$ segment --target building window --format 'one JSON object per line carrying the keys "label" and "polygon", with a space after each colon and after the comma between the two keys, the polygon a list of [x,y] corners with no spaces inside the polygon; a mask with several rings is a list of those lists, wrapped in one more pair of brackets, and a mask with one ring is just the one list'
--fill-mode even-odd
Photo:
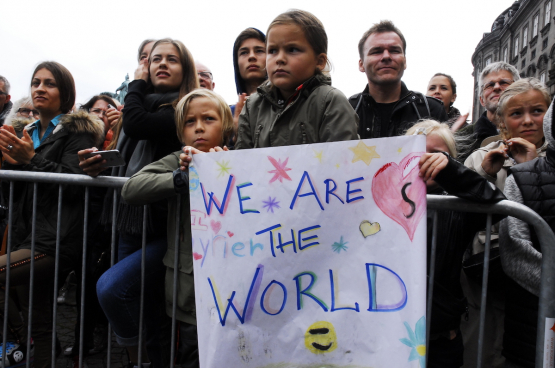
{"label": "building window", "polygon": [[536,50],[533,50],[531,53],[531,60],[535,58],[536,54]]}
{"label": "building window", "polygon": [[523,33],[523,39],[522,46],[523,48],[527,46],[528,40],[528,27],[525,27]]}
{"label": "building window", "polygon": [[544,39],[542,43],[542,50],[546,48],[548,44],[548,39]]}
{"label": "building window", "polygon": [[548,1],[545,6],[545,21],[544,25],[548,25],[546,24],[550,23],[551,5],[551,1]]}
{"label": "building window", "polygon": [[533,24],[533,35],[531,36],[536,37],[538,35],[539,19],[539,14],[538,14],[534,17]]}
{"label": "building window", "polygon": [[504,62],[508,62],[508,49],[509,48],[505,47],[503,53],[503,60]]}
{"label": "building window", "polygon": [[519,48],[519,39],[518,35],[517,35],[514,40],[514,55],[515,57],[518,56]]}
{"label": "building window", "polygon": [[489,56],[486,60],[485,65],[486,66],[490,64],[491,64],[492,60],[491,56],[490,58]]}
{"label": "building window", "polygon": [[525,65],[525,59],[523,59],[521,64],[521,68],[524,69]]}
{"label": "building window", "polygon": [[544,84],[545,84],[545,80],[546,74],[545,72],[542,72],[540,76],[540,81]]}

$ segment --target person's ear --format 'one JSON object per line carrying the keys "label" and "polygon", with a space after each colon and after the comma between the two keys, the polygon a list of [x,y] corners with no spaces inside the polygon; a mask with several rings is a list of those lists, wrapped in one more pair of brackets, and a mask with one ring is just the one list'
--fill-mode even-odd
{"label": "person's ear", "polygon": [[359,71],[365,73],[365,69],[364,67],[363,60],[361,59],[359,59]]}
{"label": "person's ear", "polygon": [[455,102],[457,95],[458,94],[453,94],[450,102],[453,103]]}
{"label": "person's ear", "polygon": [[11,95],[6,95],[6,103],[10,101],[11,99]]}
{"label": "person's ear", "polygon": [[324,70],[327,64],[328,60],[327,55],[324,53],[322,53],[318,55],[316,59],[317,63],[317,65],[316,65],[319,70],[322,71]]}
{"label": "person's ear", "polygon": [[483,96],[479,96],[479,98],[481,106],[485,107],[485,102],[483,98]]}

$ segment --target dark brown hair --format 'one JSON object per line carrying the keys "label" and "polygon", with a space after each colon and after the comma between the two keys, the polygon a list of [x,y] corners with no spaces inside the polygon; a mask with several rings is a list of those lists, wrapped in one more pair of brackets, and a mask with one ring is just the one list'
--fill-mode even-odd
{"label": "dark brown hair", "polygon": [[32,80],[40,69],[46,69],[51,72],[54,77],[58,89],[60,94],[60,111],[65,114],[72,110],[75,103],[76,96],[76,92],[74,80],[69,70],[62,65],[54,61],[44,61],[36,67],[32,75]]}
{"label": "dark brown hair", "polygon": [[370,29],[365,32],[359,42],[358,47],[359,55],[361,60],[365,59],[364,58],[363,51],[364,45],[367,39],[371,34],[376,33],[380,33],[393,32],[397,34],[400,38],[402,42],[403,46],[403,53],[406,54],[406,41],[401,31],[394,25],[392,21],[388,20],[383,20],[378,23],[374,24]]}

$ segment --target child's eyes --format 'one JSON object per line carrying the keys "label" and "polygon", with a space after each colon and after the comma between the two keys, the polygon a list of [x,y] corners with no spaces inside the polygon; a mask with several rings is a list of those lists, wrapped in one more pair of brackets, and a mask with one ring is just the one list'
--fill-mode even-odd
{"label": "child's eyes", "polygon": [[268,49],[268,54],[272,54],[276,53],[276,49],[271,48],[273,49]]}
{"label": "child's eyes", "polygon": [[300,51],[299,48],[295,47],[290,47],[289,50],[289,52],[298,52]]}
{"label": "child's eyes", "polygon": [[153,59],[152,57],[152,62],[156,62],[160,61],[160,57],[154,57]]}
{"label": "child's eyes", "polygon": [[185,121],[185,124],[190,124],[194,123],[194,119],[189,119]]}

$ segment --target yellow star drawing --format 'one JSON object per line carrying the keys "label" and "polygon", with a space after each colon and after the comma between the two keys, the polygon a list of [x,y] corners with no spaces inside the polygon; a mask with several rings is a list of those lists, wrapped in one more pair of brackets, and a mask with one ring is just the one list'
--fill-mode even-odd
{"label": "yellow star drawing", "polygon": [[315,154],[314,158],[317,158],[321,164],[322,160],[323,150],[319,151],[319,152],[315,150],[313,150]]}
{"label": "yellow star drawing", "polygon": [[224,176],[225,174],[229,174],[229,170],[231,170],[231,167],[227,165],[229,165],[229,161],[226,161],[222,160],[221,162],[217,162],[215,163],[219,166],[218,169],[220,173],[219,173],[218,177]]}
{"label": "yellow star drawing", "polygon": [[335,165],[337,169],[340,168],[340,164],[338,163]]}
{"label": "yellow star drawing", "polygon": [[354,157],[352,163],[359,161],[363,161],[366,165],[370,164],[373,158],[381,158],[376,152],[376,146],[367,146],[364,142],[360,141],[355,147],[349,147],[349,149],[353,151]]}
{"label": "yellow star drawing", "polygon": [[402,147],[401,147],[396,151],[399,153],[403,152],[402,151]]}

